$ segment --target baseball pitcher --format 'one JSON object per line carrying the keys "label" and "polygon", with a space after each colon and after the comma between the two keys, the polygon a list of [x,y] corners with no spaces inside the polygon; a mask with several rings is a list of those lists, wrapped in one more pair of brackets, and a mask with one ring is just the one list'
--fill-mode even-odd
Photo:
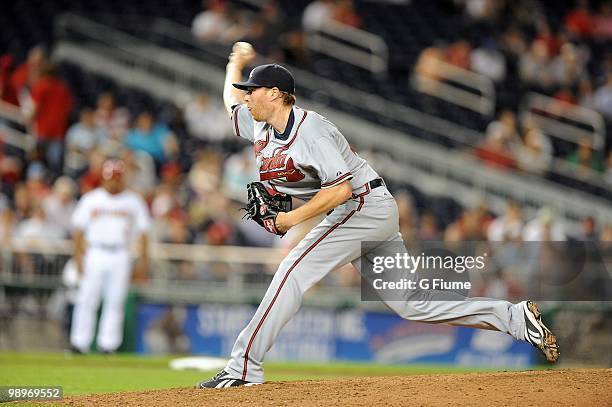
{"label": "baseball pitcher", "polygon": [[[256,56],[249,43],[236,43],[227,64],[223,98],[236,135],[253,142],[261,183],[249,185],[249,215],[271,233],[282,234],[295,225],[322,214],[328,215],[306,235],[281,263],[253,318],[238,336],[226,368],[211,379],[197,383],[200,388],[221,388],[264,383],[263,358],[282,328],[299,309],[304,293],[331,271],[350,262],[360,270],[361,241],[402,243],[398,223],[398,210],[395,200],[376,171],[350,149],[348,142],[332,123],[318,113],[295,106],[295,83],[291,72],[277,64],[262,65],[253,69],[246,81],[241,81],[242,68]],[[559,354],[556,338],[542,322],[540,312],[534,302],[526,301],[517,304],[491,299],[469,299],[457,296],[457,301],[436,300],[436,291],[416,290],[415,297],[420,301],[386,301],[387,305],[402,317],[410,320],[466,326],[505,332],[517,339],[528,341],[542,351],[550,362],[554,362]],[[295,210],[289,207],[283,195],[294,196],[307,202]]]}

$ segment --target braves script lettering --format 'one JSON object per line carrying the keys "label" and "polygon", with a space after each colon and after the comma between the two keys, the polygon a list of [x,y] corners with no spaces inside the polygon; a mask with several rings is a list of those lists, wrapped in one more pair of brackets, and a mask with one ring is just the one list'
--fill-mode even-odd
{"label": "braves script lettering", "polygon": [[111,210],[103,208],[96,208],[92,210],[92,218],[94,219],[101,216],[107,216],[127,218],[130,219],[133,215],[130,211],[126,210],[121,210],[117,209],[115,210]]}
{"label": "braves script lettering", "polygon": [[300,170],[296,168],[291,157],[289,157],[281,150],[270,157],[262,157],[262,162],[260,166],[260,180],[263,181],[284,178],[289,182],[296,182],[305,178],[305,176]]}

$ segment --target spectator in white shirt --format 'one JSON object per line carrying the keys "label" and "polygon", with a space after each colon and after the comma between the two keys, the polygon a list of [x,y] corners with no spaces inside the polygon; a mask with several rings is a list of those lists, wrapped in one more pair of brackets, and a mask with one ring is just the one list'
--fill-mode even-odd
{"label": "spectator in white shirt", "polygon": [[50,221],[47,215],[41,205],[34,205],[31,217],[23,220],[17,225],[13,234],[14,238],[34,244],[43,241],[50,241],[67,238],[67,236],[63,229]]}
{"label": "spectator in white shirt", "polygon": [[212,142],[222,141],[227,135],[231,133],[231,123],[227,118],[227,113],[223,107],[210,104],[209,96],[207,92],[201,92],[185,107],[184,116],[188,130],[191,136],[195,137],[201,140]]}
{"label": "spectator in white shirt", "polygon": [[607,79],[604,85],[603,85],[596,90],[594,96],[594,100],[595,108],[601,113],[605,115],[608,119],[612,119],[612,72],[607,74]]}
{"label": "spectator in white shirt", "polygon": [[536,218],[527,223],[523,231],[523,240],[527,242],[543,242],[566,241],[567,237],[561,224],[556,221],[553,211],[550,208],[544,207],[538,211]]}
{"label": "spectator in white shirt", "polygon": [[243,13],[229,10],[226,0],[205,0],[203,4],[204,10],[196,15],[192,23],[192,32],[195,37],[203,42],[216,42],[230,44],[242,38],[248,31],[249,26],[248,22],[244,17]]}
{"label": "spectator in white shirt", "polygon": [[80,114],[80,121],[72,125],[67,132],[66,140],[65,173],[77,176],[86,169],[88,163],[87,157],[89,152],[105,141],[107,137],[102,129],[95,124],[94,113],[92,109],[88,108],[83,108]]}
{"label": "spectator in white shirt", "polygon": [[94,115],[95,125],[103,131],[109,138],[119,139],[125,134],[129,126],[130,116],[128,110],[125,108],[116,106],[114,96],[109,92],[104,92],[98,97],[97,106]]}
{"label": "spectator in white shirt", "polygon": [[76,205],[75,196],[77,187],[74,181],[70,178],[66,176],[62,176],[57,179],[53,186],[52,193],[43,199],[42,203],[42,207],[50,222],[63,229],[64,233],[68,236],[71,226],[71,217]]}
{"label": "spectator in white shirt", "polygon": [[315,0],[306,7],[302,15],[302,26],[305,31],[310,31],[315,30],[326,24],[327,22],[331,20],[333,12],[333,8],[330,0]]}
{"label": "spectator in white shirt", "polygon": [[491,222],[487,230],[487,237],[489,241],[497,242],[514,241],[520,240],[522,234],[524,223],[521,208],[516,202],[508,201],[505,213]]}
{"label": "spectator in white shirt", "polygon": [[83,153],[87,153],[97,146],[103,139],[105,135],[102,129],[96,126],[94,118],[94,111],[90,108],[83,108],[80,113],[80,121],[72,125],[67,132],[66,142],[69,150],[77,150]]}
{"label": "spectator in white shirt", "polygon": [[470,65],[472,70],[483,75],[488,77],[494,81],[499,82],[505,79],[506,73],[506,61],[504,55],[498,51],[496,43],[492,40],[486,40],[480,47],[473,50],[470,55]]}

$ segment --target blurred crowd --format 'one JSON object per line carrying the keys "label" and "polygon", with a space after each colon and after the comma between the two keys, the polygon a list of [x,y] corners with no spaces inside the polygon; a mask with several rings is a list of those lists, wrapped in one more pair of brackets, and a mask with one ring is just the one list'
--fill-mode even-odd
{"label": "blurred crowd", "polygon": [[594,174],[603,176],[603,180],[607,185],[612,185],[612,150],[608,151],[607,156],[603,157],[600,151],[596,150],[593,145],[593,138],[585,136],[580,137],[577,144],[573,146],[568,154],[559,156],[555,151],[552,140],[539,127],[528,121],[519,126],[515,113],[511,110],[501,110],[498,117],[487,126],[484,140],[473,150],[475,155],[487,165],[495,168],[517,170],[522,172],[544,176],[553,168],[553,159],[561,160],[565,167],[580,178],[592,177]]}
{"label": "blurred crowd", "polygon": [[[522,2],[468,0],[453,2],[456,7],[462,8],[470,24],[480,26],[485,35],[477,41],[462,39],[445,44],[437,44],[423,50],[415,66],[415,72],[431,79],[437,79],[438,63],[442,62],[481,74],[493,80],[501,94],[498,101],[499,117],[486,129],[486,137],[475,150],[475,155],[494,167],[513,169],[544,175],[551,169],[554,157],[564,161],[580,177],[605,174],[605,181],[612,184],[612,51],[612,3],[608,1],[591,2],[580,0],[555,25],[547,12],[545,2],[529,4]],[[532,122],[517,123],[516,113],[523,95],[531,90],[554,98],[568,111],[574,106],[595,110],[602,115],[607,124],[607,139],[603,147],[596,146],[592,138],[583,137],[568,146],[550,139]],[[560,110],[559,117],[566,115]]]}
{"label": "blurred crowd", "polygon": [[128,168],[128,187],[144,195],[154,217],[154,241],[172,243],[234,244],[255,246],[270,245],[270,239],[251,226],[251,222],[242,221],[243,212],[239,210],[246,198],[245,184],[255,179],[254,158],[246,144],[231,135],[230,121],[219,102],[211,102],[206,92],[199,93],[177,112],[172,124],[164,120],[160,112],[144,108],[137,111],[117,104],[114,95],[108,92],[99,93],[95,106],[74,106],[69,78],[60,78],[53,63],[47,59],[41,47],[32,48],[26,61],[12,69],[4,69],[2,79],[2,100],[19,108],[25,117],[24,129],[35,135],[36,147],[30,152],[24,152],[8,144],[2,145],[4,154],[0,158],[2,239],[53,239],[69,237],[71,213],[79,196],[100,185],[102,162],[109,156],[123,158]]}
{"label": "blurred crowd", "polygon": [[433,211],[425,209],[420,211],[416,209],[414,199],[409,192],[400,190],[395,195],[398,204],[400,216],[400,232],[406,242],[425,241],[444,241],[448,242],[477,241],[503,242],[510,241],[536,242],[541,241],[565,241],[569,240],[595,242],[612,242],[612,223],[598,225],[592,217],[585,217],[577,230],[573,230],[566,225],[553,209],[546,207],[541,208],[533,217],[527,217],[519,204],[513,201],[508,201],[505,212],[496,217],[484,201],[473,206],[459,209],[456,216],[447,219],[447,223],[442,223]]}
{"label": "blurred crowd", "polygon": [[[552,169],[559,170],[559,164],[579,178],[603,179],[612,185],[612,53],[612,2],[579,0],[558,20],[549,13],[553,6],[544,2],[493,0],[449,0],[440,2],[439,13],[449,9],[463,18],[457,25],[456,39],[445,41],[432,36],[433,45],[424,48],[414,63],[414,72],[430,79],[438,79],[440,62],[484,75],[494,82],[499,94],[497,102],[498,118],[487,127],[485,137],[474,149],[474,154],[488,164],[497,168],[517,170],[545,177]],[[370,28],[352,0],[313,0],[305,6],[298,24],[286,15],[276,1],[264,1],[260,10],[250,9],[228,0],[210,0],[203,2],[204,10],[193,19],[192,27],[193,35],[203,42],[229,45],[238,40],[251,42],[260,54],[272,60],[308,67],[309,57],[304,34],[333,23],[366,30]],[[520,101],[529,90],[553,97],[569,110],[573,105],[600,112],[605,121],[608,135],[602,147],[591,138],[585,137],[569,142],[548,137],[534,122],[517,118]],[[462,26],[477,27],[482,35],[476,39],[462,36]]]}
{"label": "blurred crowd", "polygon": [[304,8],[301,21],[297,22],[284,13],[277,0],[270,0],[262,2],[260,8],[250,9],[227,0],[204,0],[202,12],[196,15],[192,23],[192,31],[194,36],[203,42],[230,45],[237,41],[246,41],[251,43],[259,54],[277,62],[284,62],[294,65],[302,65],[308,62],[307,49],[305,45],[304,33],[326,25],[333,22],[358,28],[362,26],[362,18],[358,15],[352,0],[315,0],[311,2]]}
{"label": "blurred crowd", "polygon": [[[292,247],[313,224],[302,225],[282,240],[269,234],[253,222],[244,219],[245,184],[258,179],[252,151],[248,144],[233,136],[227,115],[220,102],[201,92],[184,106],[173,106],[171,113],[152,108],[127,108],[110,92],[100,92],[93,106],[76,106],[69,77],[63,77],[41,47],[34,47],[25,61],[15,61],[9,54],[0,57],[0,97],[6,103],[18,107],[25,117],[23,127],[36,137],[36,148],[26,154],[6,144],[0,144],[0,237],[4,243],[14,239],[49,240],[70,236],[69,219],[79,196],[99,185],[102,161],[108,156],[121,157],[128,167],[128,186],[144,196],[154,218],[153,241],[160,243]],[[612,103],[612,58],[594,64],[589,58],[588,41],[611,37],[609,3],[602,3],[598,13],[592,13],[581,1],[578,7],[566,16],[563,27],[553,29],[543,20],[535,20],[536,34],[528,38],[522,29],[511,27],[498,38],[486,39],[476,49],[467,41],[425,49],[415,69],[427,69],[427,58],[443,58],[446,62],[490,76],[498,82],[507,76],[508,58],[515,58],[522,80],[555,92],[569,92],[568,103],[585,103],[585,93],[573,93],[591,88],[590,106],[609,116]],[[401,232],[407,243],[422,240],[560,241],[568,239],[608,242],[612,240],[612,224],[597,225],[592,218],[585,218],[580,231],[567,230],[550,209],[543,209],[535,218],[527,219],[517,204],[509,202],[507,212],[496,218],[485,203],[453,213],[428,210],[429,205],[416,205],[414,198],[399,185],[390,185],[399,203]],[[219,0],[210,0],[205,3],[205,10],[194,18],[193,31],[199,39],[229,44],[239,39],[252,42],[258,51],[274,59],[293,63],[304,57],[303,33],[288,26],[276,2],[267,2],[258,15]],[[515,111],[506,109],[488,126],[483,144],[475,148],[475,154],[490,165],[544,174],[550,166],[554,153],[551,141],[536,127],[528,124],[518,125]],[[320,0],[311,2],[303,13],[303,29],[312,29],[328,19],[360,28],[362,23],[350,0]],[[612,153],[604,160],[585,139],[566,159],[578,171],[605,172],[608,181],[612,182]],[[500,12],[491,1],[458,1],[472,19],[493,25]],[[346,269],[331,277],[343,284],[355,284],[357,274]],[[178,272],[181,278],[198,278],[193,268],[181,265]]]}
{"label": "blurred crowd", "polygon": [[[414,199],[408,191],[395,193],[400,215],[400,230],[409,251],[419,253],[420,242],[444,241],[450,248],[456,243],[463,244],[461,250],[468,250],[473,242],[483,242],[473,249],[480,253],[488,253],[487,273],[474,273],[476,283],[472,295],[499,298],[520,298],[530,295],[529,290],[537,287],[540,280],[550,278],[550,273],[558,278],[565,273],[577,273],[583,270],[580,256],[574,254],[585,251],[598,251],[604,256],[608,256],[612,237],[612,222],[599,224],[590,216],[585,217],[576,229],[568,227],[552,208],[542,207],[532,216],[527,216],[520,204],[508,200],[504,212],[496,217],[484,201],[471,207],[460,208],[456,217],[450,219],[448,224],[441,224],[439,219],[433,212],[426,210],[420,212],[415,209]],[[591,267],[598,267],[599,254],[591,257]],[[564,259],[563,253],[572,252],[576,247],[580,248]],[[592,287],[580,294],[591,293]]]}

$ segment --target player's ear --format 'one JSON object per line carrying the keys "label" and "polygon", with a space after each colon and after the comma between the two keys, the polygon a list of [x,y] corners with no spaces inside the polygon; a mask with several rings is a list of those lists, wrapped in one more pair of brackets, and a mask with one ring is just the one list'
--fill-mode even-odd
{"label": "player's ear", "polygon": [[274,87],[269,90],[271,90],[270,95],[270,100],[275,100],[282,95],[278,87]]}

